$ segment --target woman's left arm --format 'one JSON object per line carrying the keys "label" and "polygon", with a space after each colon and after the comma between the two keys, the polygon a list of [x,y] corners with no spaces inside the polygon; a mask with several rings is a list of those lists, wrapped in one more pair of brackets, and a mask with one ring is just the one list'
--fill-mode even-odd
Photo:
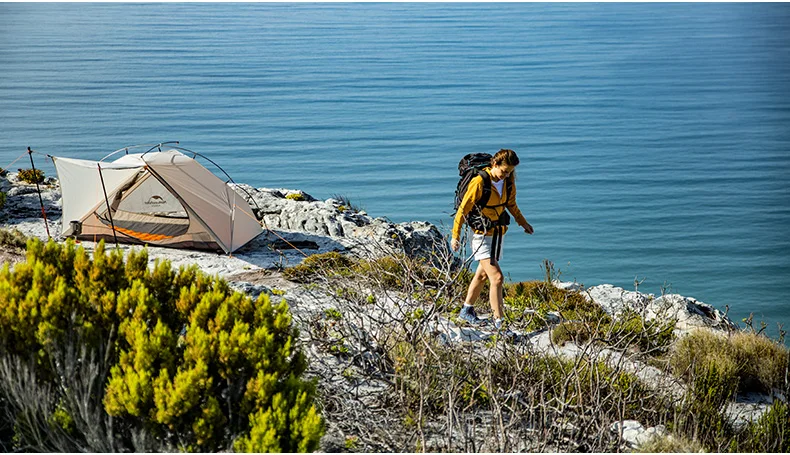
{"label": "woman's left arm", "polygon": [[511,179],[507,199],[506,206],[508,210],[513,216],[517,224],[523,228],[524,228],[525,232],[532,234],[533,230],[532,226],[526,220],[519,208],[516,201],[516,188],[515,181]]}

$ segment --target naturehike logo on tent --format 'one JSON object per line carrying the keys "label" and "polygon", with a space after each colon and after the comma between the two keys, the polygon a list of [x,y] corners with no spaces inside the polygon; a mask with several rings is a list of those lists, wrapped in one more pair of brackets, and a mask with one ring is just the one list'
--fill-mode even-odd
{"label": "naturehike logo on tent", "polygon": [[167,202],[163,197],[156,195],[154,195],[149,198],[150,199],[144,203],[147,205],[159,205],[166,204]]}

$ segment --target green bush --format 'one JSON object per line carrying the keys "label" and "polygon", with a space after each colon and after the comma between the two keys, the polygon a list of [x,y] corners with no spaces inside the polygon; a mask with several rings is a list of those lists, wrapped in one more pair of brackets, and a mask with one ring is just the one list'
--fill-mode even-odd
{"label": "green bush", "polygon": [[30,184],[43,183],[45,175],[43,171],[39,169],[18,169],[18,175],[19,179],[25,182]]}
{"label": "green bush", "polygon": [[326,276],[330,276],[334,274],[343,275],[349,275],[354,262],[346,256],[336,252],[329,252],[312,255],[307,257],[299,265],[285,269],[282,274],[284,278],[294,282],[305,283],[311,282],[321,275]]}
{"label": "green bush", "polygon": [[0,209],[2,209],[5,205],[7,198],[7,194],[4,192],[0,191]]}
{"label": "green bush", "polygon": [[768,392],[784,383],[786,370],[788,366],[788,352],[786,348],[762,335],[753,333],[739,332],[728,336],[716,334],[706,330],[698,330],[678,341],[669,360],[675,373],[689,379],[689,373],[693,373],[696,366],[716,361],[720,364],[724,362],[734,365],[734,380],[738,390],[742,392],[756,391],[761,392]]}
{"label": "green bush", "polygon": [[[296,333],[285,301],[274,305],[264,293],[254,303],[248,296],[232,291],[222,279],[205,275],[194,266],[173,270],[169,261],[159,261],[149,270],[147,251],[130,252],[125,262],[120,249],[107,254],[101,241],[92,257],[69,240],[65,245],[33,239],[27,243],[27,262],[17,264],[12,273],[6,265],[0,272],[0,359],[20,363],[34,374],[36,387],[21,387],[18,375],[0,374],[0,390],[8,404],[4,422],[15,429],[14,444],[17,449],[52,451],[131,450],[140,451],[141,441],[150,441],[145,450],[161,451],[174,449],[205,452],[222,450],[284,452],[316,450],[323,424],[313,404],[314,383],[299,379],[306,368],[305,356],[295,347]],[[81,400],[72,384],[81,368],[91,367],[81,380],[100,385]],[[47,398],[53,405],[41,406],[15,398],[12,389]],[[94,430],[103,427],[108,444],[99,446]],[[96,403],[96,417],[87,419],[84,411]],[[72,364],[61,359],[82,352]],[[34,420],[32,409],[39,414],[52,413]],[[57,445],[63,439],[72,445]],[[57,437],[66,431],[68,439]]]}
{"label": "green bush", "polygon": [[10,230],[8,229],[0,229],[0,245],[9,246],[16,248],[25,248],[27,243],[28,237],[17,229]]}
{"label": "green bush", "polygon": [[786,453],[790,451],[790,406],[786,403],[776,399],[769,409],[758,421],[751,424],[745,432],[745,439],[740,445],[739,450],[743,452]]}

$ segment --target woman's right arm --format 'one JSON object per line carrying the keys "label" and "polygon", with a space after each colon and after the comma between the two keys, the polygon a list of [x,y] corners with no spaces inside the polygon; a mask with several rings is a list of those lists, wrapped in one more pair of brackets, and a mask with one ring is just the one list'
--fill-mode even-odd
{"label": "woman's right arm", "polygon": [[466,220],[466,218],[473,208],[475,203],[479,200],[482,195],[482,185],[483,179],[479,176],[475,176],[470,182],[467,188],[467,192],[464,196],[455,216],[452,233],[452,239],[458,241],[460,238],[461,230]]}

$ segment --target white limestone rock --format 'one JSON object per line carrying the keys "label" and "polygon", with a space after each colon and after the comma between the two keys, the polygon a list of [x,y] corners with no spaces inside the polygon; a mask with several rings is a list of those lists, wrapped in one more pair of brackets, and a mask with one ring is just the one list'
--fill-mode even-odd
{"label": "white limestone rock", "polygon": [[616,422],[611,426],[611,430],[615,432],[622,432],[622,438],[632,447],[637,447],[656,436],[660,436],[666,434],[666,429],[662,424],[655,427],[645,428],[640,422],[633,420],[625,420],[620,422]]}

